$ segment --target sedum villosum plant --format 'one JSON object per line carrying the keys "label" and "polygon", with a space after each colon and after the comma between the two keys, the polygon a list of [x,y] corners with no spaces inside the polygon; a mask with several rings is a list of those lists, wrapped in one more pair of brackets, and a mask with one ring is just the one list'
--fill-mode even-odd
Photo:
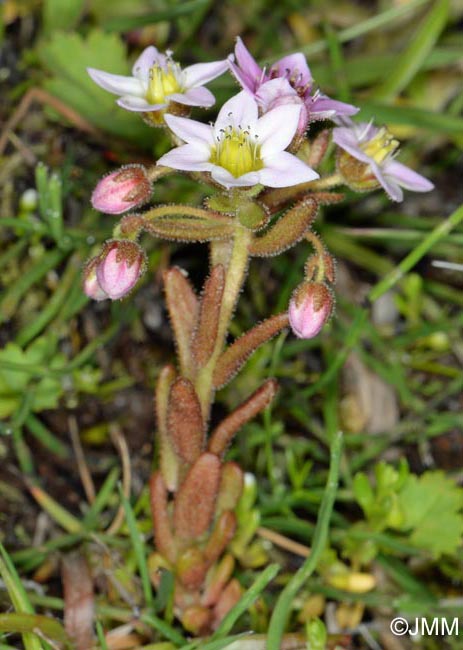
{"label": "sedum villosum plant", "polygon": [[[312,228],[319,205],[342,201],[343,194],[331,190],[343,185],[361,192],[382,187],[393,201],[402,200],[402,187],[423,193],[433,188],[428,180],[396,161],[398,143],[386,128],[350,121],[358,108],[329,98],[316,89],[303,54],[293,54],[267,68],[261,69],[239,38],[234,53],[227,60],[181,68],[168,51],[164,54],[149,46],[134,64],[132,78],[89,69],[93,81],[117,96],[120,107],[139,113],[148,124],[166,129],[175,146],[150,168],[131,164],[109,174],[99,182],[92,196],[93,207],[104,213],[122,214],[150,201],[153,183],[179,169],[212,189],[203,206],[159,205],[123,216],[99,254],[87,262],[84,274],[84,291],[95,300],[122,298],[129,293],[145,270],[145,255],[137,241],[142,232],[176,242],[208,242],[210,249],[210,272],[199,294],[190,283],[185,272],[175,266],[164,274],[166,300],[177,346],[178,368],[168,365],[161,371],[155,393],[159,463],[149,482],[156,552],[151,558],[151,578],[158,587],[163,568],[175,576],[174,611],[186,629],[197,636],[213,631],[240,596],[240,584],[232,576],[235,562],[226,548],[236,533],[236,507],[243,488],[243,473],[238,465],[223,458],[237,431],[271,402],[278,386],[271,378],[207,434],[215,392],[230,382],[257,348],[289,325],[297,337],[310,338],[318,334],[334,310],[335,262]],[[229,327],[251,258],[276,256],[303,240],[309,241],[312,251],[305,264],[305,276],[293,294],[286,312],[271,316],[231,343],[228,339]],[[229,70],[243,89],[223,105],[214,124],[206,124],[186,118],[192,107],[212,107],[215,98],[204,84]],[[334,172],[321,178],[317,171],[332,141],[336,145]],[[312,123],[322,120],[337,124],[312,135]]]}

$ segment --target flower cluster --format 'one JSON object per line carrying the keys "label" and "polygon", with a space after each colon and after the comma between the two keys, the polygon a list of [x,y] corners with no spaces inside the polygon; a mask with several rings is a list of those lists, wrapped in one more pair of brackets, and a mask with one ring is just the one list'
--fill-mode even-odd
{"label": "flower cluster", "polygon": [[[385,127],[377,127],[370,123],[355,122],[350,118],[360,111],[358,107],[328,97],[317,88],[304,56],[300,53],[291,54],[264,68],[257,63],[239,37],[233,53],[223,60],[182,67],[174,59],[171,50],[161,54],[153,45],[145,49],[133,65],[132,76],[122,76],[90,68],[88,72],[94,81],[106,90],[120,96],[117,102],[122,108],[141,113],[149,125],[166,127],[175,146],[160,158],[153,169],[191,172],[204,181],[229,191],[238,188],[258,194],[263,190],[264,199],[252,205],[241,196],[241,208],[234,206],[242,225],[257,224],[260,228],[268,222],[269,200],[266,195],[276,197],[279,188],[294,188],[294,197],[317,190],[317,183],[324,189],[344,184],[356,191],[369,191],[382,187],[392,201],[403,200],[403,188],[418,192],[429,192],[433,187],[431,182],[396,160],[399,143]],[[95,208],[108,214],[121,214],[150,200],[152,180],[157,172],[138,165],[129,165],[104,177],[93,192],[92,203]],[[122,297],[130,290],[141,272],[142,264],[122,263],[120,250],[116,258],[107,252],[104,260],[90,264],[86,270],[85,292],[95,299]],[[332,293],[315,288],[309,283],[309,289],[300,289],[290,305],[290,322],[297,336],[310,337],[317,333],[332,311]],[[205,84],[229,70],[243,89],[222,106],[214,123],[205,124],[187,117],[193,107],[211,107],[216,100]],[[336,148],[336,171],[331,177],[320,179],[317,169],[327,150],[328,142],[325,131],[310,140],[313,122],[330,119],[335,125],[330,136]],[[162,222],[142,226],[159,236]],[[168,239],[176,239],[174,224],[168,230],[164,220],[164,233]],[[194,226],[191,220],[177,224],[184,234]],[[106,265],[118,271],[109,273],[110,283],[105,279],[102,268]],[[197,240],[205,228],[196,221]],[[208,232],[219,233],[221,227],[210,224]],[[274,188],[272,196],[266,188]],[[310,147],[301,148],[305,141]]]}

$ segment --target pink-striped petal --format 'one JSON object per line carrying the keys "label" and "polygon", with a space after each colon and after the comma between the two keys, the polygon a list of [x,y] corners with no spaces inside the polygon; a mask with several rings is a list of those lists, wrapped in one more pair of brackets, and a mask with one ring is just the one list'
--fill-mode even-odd
{"label": "pink-striped petal", "polygon": [[165,109],[167,106],[167,104],[151,104],[144,99],[139,97],[131,96],[125,95],[127,96],[120,97],[116,102],[118,105],[127,110],[138,112],[157,111]]}
{"label": "pink-striped petal", "polygon": [[193,144],[199,142],[205,143],[209,146],[214,146],[213,129],[211,126],[187,118],[166,114],[164,119],[171,130],[180,138],[187,143]]}
{"label": "pink-striped petal", "polygon": [[297,86],[305,86],[312,83],[312,76],[305,57],[302,53],[296,53],[282,58],[273,65],[271,69],[278,71],[279,77],[293,77]]}
{"label": "pink-striped petal", "polygon": [[237,37],[235,48],[235,54],[237,62],[241,69],[252,79],[256,81],[260,80],[262,76],[262,71],[254,58],[239,36]]}
{"label": "pink-striped petal", "polygon": [[157,62],[159,55],[157,48],[153,46],[148,46],[150,47],[145,48],[139,57],[138,57],[133,66],[132,71],[133,76],[143,80],[148,80],[150,68]]}
{"label": "pink-striped petal", "polygon": [[434,184],[423,176],[414,171],[401,163],[394,160],[390,160],[383,166],[383,172],[386,177],[394,179],[399,184],[406,189],[417,192],[427,192],[434,189]]}
{"label": "pink-striped petal", "polygon": [[169,99],[178,103],[191,106],[210,107],[215,104],[215,97],[206,87],[198,87],[196,88],[191,88],[182,93],[175,93],[169,96]]}
{"label": "pink-striped petal", "polygon": [[219,166],[214,165],[211,171],[211,175],[214,180],[227,188],[232,187],[250,187],[257,184],[259,181],[259,172],[250,172],[239,177],[235,177],[227,170]]}
{"label": "pink-striped petal", "polygon": [[291,186],[311,181],[319,178],[319,174],[309,167],[298,158],[290,153],[283,151],[276,155],[269,158],[264,158],[264,168],[259,171],[259,182],[270,187],[284,187]]}
{"label": "pink-striped petal", "polygon": [[175,169],[187,171],[209,171],[214,167],[209,161],[210,151],[207,146],[196,143],[194,144],[186,144],[171,150],[160,158],[157,162],[157,164]]}
{"label": "pink-striped petal", "polygon": [[259,142],[261,146],[261,156],[264,158],[275,154],[287,148],[291,142],[297,130],[302,105],[292,104],[285,104],[277,107],[264,114],[258,121],[255,130]]}
{"label": "pink-striped petal", "polygon": [[201,86],[221,75],[228,69],[228,60],[221,60],[208,63],[201,63],[195,64],[184,69],[183,71],[185,82],[185,87],[190,88]]}
{"label": "pink-striped petal", "polygon": [[93,81],[106,90],[117,95],[133,95],[139,97],[143,97],[145,93],[145,88],[139,79],[133,77],[123,76],[105,72],[94,68],[87,68],[87,71]]}
{"label": "pink-striped petal", "polygon": [[221,129],[231,126],[235,128],[254,129],[258,118],[258,107],[256,101],[246,92],[242,91],[226,102],[222,107],[218,115],[215,125],[215,131],[218,135]]}

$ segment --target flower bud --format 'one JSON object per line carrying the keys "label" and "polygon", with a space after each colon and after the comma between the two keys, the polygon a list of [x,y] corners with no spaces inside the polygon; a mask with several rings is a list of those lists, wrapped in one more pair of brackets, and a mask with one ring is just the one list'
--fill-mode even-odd
{"label": "flower bud", "polygon": [[380,184],[372,170],[370,165],[357,159],[339,148],[336,159],[338,172],[342,177],[345,183],[353,190],[359,192],[368,192],[378,188]]}
{"label": "flower bud", "polygon": [[141,165],[134,164],[125,166],[102,178],[96,186],[92,195],[91,202],[94,208],[104,213],[113,214],[119,214],[140,205],[150,199],[152,189],[150,180],[147,175],[146,169]]}
{"label": "flower bud", "polygon": [[331,292],[325,284],[314,282],[309,282],[301,285],[295,290],[290,301],[288,313],[290,324],[295,335],[300,338],[307,339],[315,337],[329,318],[331,314],[333,306],[333,297]]}
{"label": "flower bud", "polygon": [[145,255],[139,245],[131,241],[122,240],[118,241],[113,240],[106,243],[96,265],[96,277],[99,286],[111,300],[119,299],[126,295],[134,286],[144,271],[145,261]]}
{"label": "flower bud", "polygon": [[88,261],[83,272],[83,292],[89,297],[97,301],[107,300],[108,296],[101,288],[98,282],[96,272],[96,266],[99,261],[99,257],[95,257]]}

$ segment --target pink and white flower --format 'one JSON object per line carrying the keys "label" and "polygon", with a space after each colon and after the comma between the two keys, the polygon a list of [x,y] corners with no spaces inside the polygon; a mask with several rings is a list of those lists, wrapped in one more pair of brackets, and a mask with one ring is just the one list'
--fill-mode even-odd
{"label": "pink and white flower", "polygon": [[307,339],[315,337],[329,319],[333,310],[333,296],[330,290],[325,284],[318,282],[309,282],[301,285],[295,290],[291,298],[288,311],[289,321],[293,332],[298,338]]}
{"label": "pink and white flower", "polygon": [[207,125],[188,119],[171,115],[165,115],[166,122],[173,132],[186,143],[162,156],[157,164],[181,170],[205,172],[210,172],[213,179],[225,187],[263,185],[271,187],[285,187],[311,181],[319,177],[317,173],[296,157],[285,150],[291,142],[297,130],[301,107],[289,104],[274,108],[259,119],[257,102],[244,90],[224,104],[219,113],[215,125]]}
{"label": "pink and white flower", "polygon": [[151,197],[152,187],[145,168],[142,165],[134,164],[123,166],[123,167],[103,177],[98,183],[93,192],[91,200],[92,205],[95,209],[108,214],[120,214],[144,203]]}
{"label": "pink and white flower", "polygon": [[146,257],[140,246],[135,242],[128,240],[109,240],[103,246],[101,253],[87,262],[84,271],[84,277],[83,288],[86,295],[98,301],[110,298],[114,300],[122,298],[130,292],[144,272],[146,264]]}
{"label": "pink and white flower", "polygon": [[309,123],[316,120],[331,119],[337,116],[348,116],[356,114],[359,109],[352,105],[334,100],[318,91],[313,90],[313,79],[305,58],[302,53],[297,53],[284,57],[271,66],[268,70],[260,68],[240,38],[238,37],[235,49],[235,57],[229,57],[229,65],[232,72],[242,87],[249,93],[255,97],[264,112],[285,103],[299,103],[302,107],[300,118],[299,132],[305,129]]}
{"label": "pink and white flower", "polygon": [[[417,192],[429,192],[435,187],[430,181],[403,164],[396,161],[395,157],[398,151],[399,143],[385,127],[376,127],[371,123],[355,123],[343,120],[346,125],[333,129],[333,141],[351,157],[366,165],[365,182],[369,183],[368,175],[378,182],[384,189],[390,198],[395,201],[403,201],[403,188]],[[350,179],[346,176],[347,183]],[[344,166],[348,169],[348,163]],[[361,178],[358,182],[363,183]]]}
{"label": "pink and white flower", "polygon": [[106,90],[120,96],[116,104],[130,111],[145,112],[165,111],[168,107],[170,102],[191,106],[211,107],[215,102],[214,95],[202,85],[224,73],[228,68],[227,60],[195,64],[183,69],[172,58],[172,52],[168,51],[164,54],[160,53],[154,46],[149,46],[142,53],[136,61],[132,69],[132,77],[113,74],[92,68],[87,68],[88,73],[95,82]]}

